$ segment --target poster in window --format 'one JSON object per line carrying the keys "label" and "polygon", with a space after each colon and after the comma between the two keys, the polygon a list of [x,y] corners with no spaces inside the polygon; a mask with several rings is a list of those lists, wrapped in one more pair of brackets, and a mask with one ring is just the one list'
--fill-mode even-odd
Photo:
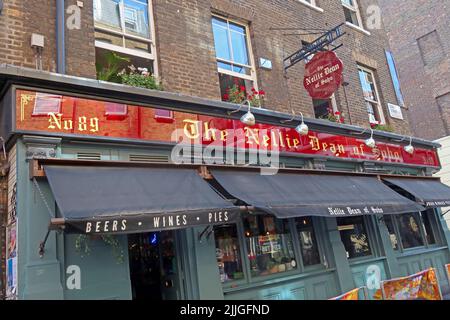
{"label": "poster in window", "polygon": [[276,233],[275,223],[274,222],[274,218],[269,216],[268,217],[264,217],[263,219],[266,233],[268,234],[272,234]]}

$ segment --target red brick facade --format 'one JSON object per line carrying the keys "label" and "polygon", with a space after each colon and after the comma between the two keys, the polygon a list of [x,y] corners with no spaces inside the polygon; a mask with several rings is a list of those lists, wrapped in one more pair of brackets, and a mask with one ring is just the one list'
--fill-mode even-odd
{"label": "red brick facade", "polygon": [[[199,0],[193,1],[171,0],[153,0],[158,70],[165,90],[214,99],[220,99],[219,80],[215,56],[215,50],[211,19],[213,13],[241,21],[249,26],[253,57],[255,61],[258,88],[266,92],[265,108],[291,113],[291,108],[310,117],[314,116],[312,101],[303,86],[304,62],[300,62],[285,73],[283,69],[283,58],[299,49],[302,41],[311,42],[320,34],[304,35],[307,31],[301,29],[329,29],[345,21],[344,13],[340,0],[316,0],[317,5],[324,11],[315,10],[296,0],[279,1],[239,0]],[[342,86],[336,94],[338,108],[344,115],[347,123],[368,127],[369,122],[357,71],[357,63],[374,70],[386,122],[400,133],[409,134],[409,129],[406,116],[404,121],[390,118],[386,103],[397,103],[384,52],[388,45],[384,29],[370,29],[370,34],[345,26],[346,34],[336,42],[344,45],[335,52],[344,62],[344,79],[349,85],[345,87],[346,97]],[[56,68],[55,1],[44,0],[26,1],[13,0],[5,2],[5,7],[0,18],[0,62],[35,68],[34,53],[30,46],[31,32],[43,34],[46,42],[43,54],[43,69],[54,72]],[[66,30],[66,72],[71,75],[95,78],[95,62],[93,0],[84,0],[81,10],[81,30]],[[366,9],[374,1],[358,0],[364,26],[369,14]],[[270,59],[273,66],[271,70],[260,68],[258,62],[260,58]],[[66,0],[66,7],[75,4],[76,0]],[[279,28],[293,28],[283,31]]]}
{"label": "red brick facade", "polygon": [[393,52],[395,56],[403,93],[406,105],[409,109],[409,116],[411,127],[415,135],[428,139],[436,139],[450,134],[450,37],[449,29],[450,9],[447,1],[437,0],[381,0],[382,14]]}

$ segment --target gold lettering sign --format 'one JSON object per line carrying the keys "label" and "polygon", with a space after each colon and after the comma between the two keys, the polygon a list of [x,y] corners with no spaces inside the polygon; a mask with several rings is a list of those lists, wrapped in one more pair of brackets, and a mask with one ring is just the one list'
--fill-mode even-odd
{"label": "gold lettering sign", "polygon": [[199,121],[197,120],[186,119],[182,121],[186,124],[184,124],[184,133],[186,136],[187,137],[191,139],[195,139],[199,138],[200,134],[199,129]]}
{"label": "gold lettering sign", "polygon": [[[57,129],[62,130],[66,130],[68,131],[73,129],[73,120],[69,119],[62,120],[62,113],[56,113],[50,112],[48,114],[49,118],[49,122],[48,129],[56,130]],[[88,119],[89,121],[89,132],[95,133],[99,131],[99,119],[95,117],[93,118],[88,118],[84,116],[80,116],[77,123],[79,131],[88,131]]]}

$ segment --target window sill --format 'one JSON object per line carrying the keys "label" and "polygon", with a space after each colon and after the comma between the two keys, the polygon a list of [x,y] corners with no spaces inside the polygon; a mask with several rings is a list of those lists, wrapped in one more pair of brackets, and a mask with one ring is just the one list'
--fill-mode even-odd
{"label": "window sill", "polygon": [[372,34],[370,32],[362,28],[351,23],[347,21],[344,23],[349,27],[362,33],[369,36]]}
{"label": "window sill", "polygon": [[381,261],[386,259],[387,258],[383,256],[381,257],[366,256],[368,257],[361,257],[349,259],[349,262],[350,266],[356,266],[362,264],[372,263],[377,261]]}
{"label": "window sill", "polygon": [[275,284],[279,284],[285,282],[290,282],[303,279],[305,278],[323,274],[335,272],[336,270],[333,266],[333,268],[324,269],[320,269],[315,271],[305,271],[301,273],[296,272],[295,274],[285,274],[284,277],[280,275],[275,278],[265,280],[261,281],[243,284],[243,285],[236,284],[236,286],[223,286],[223,290],[224,294],[231,294],[243,290],[247,290],[265,286],[270,286]]}
{"label": "window sill", "polygon": [[446,249],[448,248],[445,246],[431,246],[427,248],[428,247],[420,247],[408,249],[404,249],[406,250],[402,252],[398,252],[397,254],[399,258],[423,254],[425,253],[429,253]]}
{"label": "window sill", "polygon": [[306,6],[311,9],[315,10],[315,11],[323,13],[324,11],[325,10],[321,8],[311,4],[305,1],[299,0],[298,1],[298,2]]}

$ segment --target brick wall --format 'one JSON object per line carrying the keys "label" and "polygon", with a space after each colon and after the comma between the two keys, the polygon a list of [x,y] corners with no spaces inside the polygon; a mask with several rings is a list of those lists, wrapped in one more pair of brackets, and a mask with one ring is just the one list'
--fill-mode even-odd
{"label": "brick wall", "polygon": [[[322,13],[308,7],[296,0],[274,1],[246,0],[153,0],[159,71],[165,90],[220,100],[220,91],[211,21],[211,13],[221,14],[248,24],[255,63],[262,57],[272,61],[272,71],[256,67],[258,88],[266,91],[265,107],[289,113],[293,109],[310,117],[314,116],[312,101],[303,87],[304,62],[300,62],[285,73],[283,69],[283,58],[299,49],[302,40],[310,42],[320,35],[303,35],[305,30],[282,30],[278,28],[306,28],[329,29],[344,21],[344,15],[340,0],[317,0],[318,6],[324,9]],[[383,50],[389,46],[384,30],[369,30],[371,35],[346,27],[347,34],[336,43],[345,45],[336,51],[344,63],[344,76],[349,85],[345,88],[346,98],[342,86],[335,95],[339,110],[344,113],[347,123],[368,127],[368,117],[357,72],[357,62],[375,70],[385,116],[389,124],[402,133],[408,133],[409,128],[406,121],[391,119],[386,108],[387,103],[397,103]],[[22,1],[9,1],[0,21],[18,32],[16,43],[7,44],[6,51],[15,49],[17,54],[4,54],[0,50],[0,61],[32,67],[34,59],[29,43],[31,30],[46,35],[46,49],[44,53],[44,69],[54,71],[56,58],[55,37],[54,1],[37,0],[25,5]],[[95,77],[95,59],[92,2],[85,0],[82,10],[82,30],[67,30],[66,37],[67,74]],[[367,7],[377,1],[371,0],[360,0],[361,14],[365,22]],[[27,22],[31,17],[31,6],[40,19],[35,19],[31,28]],[[67,5],[74,4],[76,0],[67,0]],[[3,33],[0,37],[9,37]]]}
{"label": "brick wall", "polygon": [[450,92],[450,35],[449,31],[450,9],[447,2],[440,0],[380,0],[384,21],[392,50],[395,56],[398,71],[406,104],[409,109],[410,124],[416,135],[428,139],[436,139],[450,134],[449,130],[450,118],[448,96]]}
{"label": "brick wall", "polygon": [[[7,63],[36,69],[36,53],[31,47],[31,34],[36,33],[44,36],[44,48],[42,54],[42,70],[56,72],[56,5],[54,0],[35,0],[31,1],[15,0],[4,1],[4,9],[0,17],[0,63]],[[95,77],[95,56],[94,43],[92,1],[84,1],[84,6],[81,10],[81,30],[70,30],[66,28],[66,72],[72,75],[90,77]],[[66,8],[77,2],[74,0],[66,0]]]}

